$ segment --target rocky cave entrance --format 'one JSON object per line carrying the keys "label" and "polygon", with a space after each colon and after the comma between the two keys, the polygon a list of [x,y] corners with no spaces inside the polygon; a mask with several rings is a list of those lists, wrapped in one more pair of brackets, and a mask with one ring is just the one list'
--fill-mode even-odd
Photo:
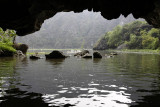
{"label": "rocky cave entrance", "polygon": [[[111,0],[69,0],[40,0],[12,0],[14,1],[6,0],[2,0],[0,4],[3,4],[0,8],[2,16],[0,18],[0,26],[4,29],[8,28],[9,29],[13,29],[17,31],[18,35],[22,36],[25,35],[32,33],[40,29],[42,24],[44,20],[49,18],[55,15],[56,13],[64,11],[67,12],[73,11],[76,12],[81,12],[86,9],[90,11],[92,10],[95,12],[101,12],[101,14],[104,18],[109,19],[113,19],[118,18],[122,13],[125,17],[128,16],[131,12],[135,18],[144,18],[147,22],[155,27],[160,27],[160,4],[159,0],[131,0],[129,1],[125,0],[121,1]],[[10,8],[6,9],[6,6]]]}
{"label": "rocky cave entrance", "polygon": [[88,49],[92,49],[95,44],[106,32],[110,31],[118,25],[123,25],[137,20],[144,21],[143,19],[135,19],[132,14],[131,14],[126,17],[125,18],[122,14],[116,19],[108,20],[102,17],[100,12],[96,12],[85,10],[84,11],[80,13],[68,12],[62,12],[58,13],[53,17],[49,19],[45,20],[40,30],[34,33],[24,36],[18,36],[16,39],[17,43],[24,43],[29,45],[30,49],[81,49],[83,48]]}

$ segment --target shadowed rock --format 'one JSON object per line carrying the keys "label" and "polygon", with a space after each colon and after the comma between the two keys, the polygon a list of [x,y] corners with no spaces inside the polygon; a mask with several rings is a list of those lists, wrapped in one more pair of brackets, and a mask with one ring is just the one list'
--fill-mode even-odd
{"label": "shadowed rock", "polygon": [[93,58],[102,58],[102,55],[98,52],[97,51],[93,53]]}
{"label": "shadowed rock", "polygon": [[40,57],[35,55],[31,55],[30,58],[31,59],[40,59]]}
{"label": "shadowed rock", "polygon": [[16,57],[25,57],[25,56],[22,51],[19,50],[18,49],[14,55]]}
{"label": "shadowed rock", "polygon": [[12,46],[17,50],[23,51],[22,52],[25,56],[26,54],[28,49],[28,45],[24,44],[18,44],[16,43]]}
{"label": "shadowed rock", "polygon": [[11,57],[15,54],[13,52],[5,50],[0,50],[0,57]]}
{"label": "shadowed rock", "polygon": [[38,52],[35,52],[35,55],[31,55],[30,58],[31,59],[40,59],[40,55],[39,57]]}
{"label": "shadowed rock", "polygon": [[68,57],[64,55],[63,52],[61,52],[56,50],[54,51],[53,51],[49,54],[44,55],[46,56],[46,59],[55,59],[64,58]]}

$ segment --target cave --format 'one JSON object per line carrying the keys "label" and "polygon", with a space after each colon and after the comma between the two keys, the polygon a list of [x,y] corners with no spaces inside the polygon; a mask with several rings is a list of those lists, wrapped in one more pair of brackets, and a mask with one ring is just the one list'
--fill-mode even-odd
{"label": "cave", "polygon": [[39,30],[45,19],[47,19],[54,16],[56,13],[61,12],[67,12],[74,11],[75,13],[82,12],[82,11],[88,9],[86,10],[97,12],[101,12],[101,14],[104,18],[109,20],[118,18],[121,14],[125,16],[125,17],[132,13],[135,18],[144,18],[148,23],[152,25],[156,28],[160,28],[160,1],[158,0],[118,0],[120,1],[114,0],[11,0],[13,1],[7,0],[2,0],[1,2],[0,11],[1,9],[0,26],[4,29],[12,29],[16,30],[18,35],[21,36],[35,32]]}

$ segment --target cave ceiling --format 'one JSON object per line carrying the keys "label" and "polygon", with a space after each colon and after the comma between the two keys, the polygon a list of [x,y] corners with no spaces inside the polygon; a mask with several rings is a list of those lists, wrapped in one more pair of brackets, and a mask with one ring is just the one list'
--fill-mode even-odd
{"label": "cave ceiling", "polygon": [[0,19],[0,26],[4,29],[12,29],[16,30],[19,36],[24,36],[24,35],[32,33],[39,30],[45,19],[47,19],[54,16],[56,13],[61,12],[68,12],[73,11],[76,13],[83,12],[83,10],[87,10],[97,12],[101,12],[101,14],[104,18],[109,20],[118,18],[121,14],[125,16],[125,17],[132,13],[135,18],[143,18],[150,24],[157,28],[160,28],[160,1],[158,0],[1,0],[1,4],[0,8],[1,12]]}

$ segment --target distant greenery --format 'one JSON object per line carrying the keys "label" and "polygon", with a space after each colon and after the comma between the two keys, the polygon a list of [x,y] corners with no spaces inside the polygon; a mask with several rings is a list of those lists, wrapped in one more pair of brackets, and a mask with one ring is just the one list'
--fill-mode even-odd
{"label": "distant greenery", "polygon": [[15,40],[16,35],[17,36],[15,31],[13,30],[8,30],[8,29],[5,31],[4,32],[2,28],[0,28],[0,51],[6,51],[15,52],[17,51],[13,48],[13,44]]}
{"label": "distant greenery", "polygon": [[123,26],[119,26],[115,27],[112,31],[108,32],[102,37],[99,39],[94,48],[95,49],[118,49],[151,49],[155,50],[156,49],[160,49],[160,29],[153,28],[152,26],[148,24],[144,21],[134,21],[134,22],[127,24],[126,24]]}
{"label": "distant greenery", "polygon": [[112,52],[125,53],[139,53],[152,54],[160,54],[160,50],[158,49],[154,50],[150,49],[123,49],[119,50],[111,49],[107,49],[106,51],[111,53]]}

